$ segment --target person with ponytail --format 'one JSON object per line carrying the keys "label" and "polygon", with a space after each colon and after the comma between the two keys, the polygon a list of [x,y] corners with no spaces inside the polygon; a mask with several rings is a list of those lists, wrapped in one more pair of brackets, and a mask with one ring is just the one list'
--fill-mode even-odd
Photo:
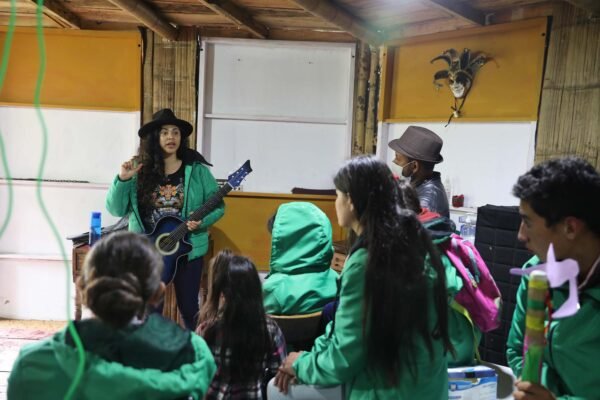
{"label": "person with ponytail", "polygon": [[[184,220],[193,212],[199,208],[218,191],[218,184],[207,166],[212,166],[202,155],[188,147],[188,139],[193,129],[191,124],[176,117],[171,109],[163,109],[154,114],[153,120],[141,127],[138,133],[141,139],[139,154],[132,159],[123,163],[108,192],[106,200],[106,208],[114,216],[129,216],[129,231],[148,234],[153,231],[158,220],[165,216],[174,216]],[[224,202],[218,206],[200,221],[187,221],[188,234],[186,239],[192,244],[192,250],[184,259],[179,261],[176,273],[172,267],[164,271],[162,279],[165,284],[174,283],[178,308],[182,315],[186,327],[191,330],[196,327],[199,308],[198,298],[203,265],[203,257],[208,249],[208,228],[224,215]],[[157,311],[162,312],[162,303],[157,306]]]}
{"label": "person with ponytail", "polygon": [[[84,400],[115,399],[202,399],[216,370],[216,366],[208,346],[202,338],[155,313],[148,314],[147,309],[161,300],[165,288],[161,280],[162,259],[147,238],[130,232],[119,232],[106,237],[96,243],[86,257],[82,275],[78,283],[82,291],[83,303],[94,313],[92,318],[73,322],[85,350],[85,371],[73,398]],[[8,381],[8,399],[60,399],[64,397],[74,377],[78,362],[78,355],[72,335],[66,328],[49,339],[23,347],[14,365]]]}
{"label": "person with ponytail", "polygon": [[[479,358],[478,347],[482,337],[482,333],[478,326],[472,322],[469,312],[464,307],[457,307],[458,303],[454,300],[456,296],[463,288],[465,284],[459,272],[448,256],[444,252],[444,246],[448,244],[455,229],[454,223],[448,218],[444,217],[437,213],[421,207],[416,190],[406,181],[399,181],[398,184],[400,193],[401,207],[406,208],[415,212],[419,220],[427,230],[434,244],[438,247],[445,273],[448,296],[448,330],[451,342],[455,351],[447,354],[449,368],[474,365]],[[454,251],[450,245],[450,251]],[[476,249],[471,249],[476,253]]]}
{"label": "person with ponytail", "polygon": [[227,250],[222,250],[211,262],[208,273],[208,289],[207,298],[202,307],[199,327],[197,332],[202,335],[210,347],[218,367],[218,371],[209,387],[205,400],[250,399],[261,399],[263,394],[263,384],[265,376],[270,377],[274,375],[286,355],[286,346],[284,336],[276,323],[265,314],[263,305],[260,279],[253,263],[247,257],[237,256]]}
{"label": "person with ponytail", "polygon": [[434,400],[447,399],[448,395],[446,351],[452,351],[448,333],[447,297],[444,271],[438,252],[414,213],[400,207],[398,186],[389,168],[376,158],[362,156],[352,159],[340,169],[334,179],[337,194],[336,211],[339,225],[351,229],[356,236],[341,274],[339,305],[333,321],[328,324],[325,334],[318,338],[310,352],[290,353],[275,378],[274,383],[284,394],[288,391],[290,383],[296,381],[303,384],[326,386],[343,385],[346,399],[405,399]]}

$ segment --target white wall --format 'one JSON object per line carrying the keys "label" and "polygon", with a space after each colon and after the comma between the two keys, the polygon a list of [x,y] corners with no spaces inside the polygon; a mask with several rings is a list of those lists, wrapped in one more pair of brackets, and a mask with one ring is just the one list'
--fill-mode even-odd
{"label": "white wall", "polygon": [[[119,171],[120,164],[137,152],[139,120],[139,112],[115,112],[48,109],[42,110],[48,127],[48,150],[43,179],[90,181],[102,183],[43,182],[41,196],[60,238],[55,237],[39,205],[35,181],[19,180],[19,178],[37,178],[42,151],[42,132],[33,108],[0,107],[0,131],[4,140],[10,174],[13,178],[13,204],[9,225],[0,239],[0,317],[32,319],[66,319],[66,272],[61,246],[66,253],[66,262],[70,268],[72,243],[65,237],[89,231],[90,211],[101,211],[103,227],[119,220],[109,215],[104,206],[108,185]],[[6,179],[0,179],[0,225],[8,216],[8,187]],[[0,163],[0,177],[6,177],[6,172]]]}
{"label": "white wall", "polygon": [[339,166],[350,154],[352,119],[352,95],[354,83],[354,44],[316,43],[223,39],[208,39],[203,44],[200,65],[200,91],[198,111],[200,129],[198,148],[215,166],[212,171],[216,178],[224,178],[246,160],[250,159],[254,171],[243,184],[243,191],[289,193],[293,187],[328,189],[333,187],[332,178]]}
{"label": "white wall", "polygon": [[[13,181],[13,206],[11,218],[6,231],[0,239],[0,254],[61,256],[61,244],[70,258],[72,242],[65,237],[85,232],[89,230],[91,211],[100,211],[102,215],[102,225],[106,226],[116,222],[118,218],[111,216],[106,210],[104,206],[108,185],[44,182],[42,188],[42,197],[48,213],[60,236],[60,243],[56,240],[50,226],[39,205],[37,195],[37,189],[34,182]],[[8,187],[6,181],[0,179],[0,218],[3,223],[7,211]]]}
{"label": "white wall", "polygon": [[[0,254],[0,318],[52,320],[67,320],[67,271],[65,265],[61,260],[46,258],[4,258]],[[69,281],[71,288],[70,304],[72,312],[69,318],[73,318],[74,285]]]}
{"label": "white wall", "polygon": [[[79,110],[51,109],[42,109],[48,133],[47,144],[47,153],[44,174],[44,179],[77,180],[98,183],[109,183],[117,172],[121,163],[136,153],[138,142],[137,132],[139,128],[140,112],[118,112]],[[43,148],[43,140],[42,129],[35,110],[30,107],[12,107],[0,106],[0,131],[4,140],[11,177],[25,179],[37,177]],[[0,169],[0,177],[6,177],[6,172]]]}
{"label": "white wall", "polygon": [[400,137],[409,125],[423,126],[437,133],[444,141],[442,152],[444,161],[436,166],[436,170],[442,173],[442,182],[450,180],[452,195],[463,194],[465,197],[465,207],[476,208],[485,204],[504,205],[517,205],[518,201],[511,193],[512,188],[518,177],[527,171],[533,164],[534,159],[536,122],[481,123],[458,123],[454,121],[447,128],[441,123],[396,123],[380,129],[378,155],[390,164],[395,154],[387,145],[390,140]]}

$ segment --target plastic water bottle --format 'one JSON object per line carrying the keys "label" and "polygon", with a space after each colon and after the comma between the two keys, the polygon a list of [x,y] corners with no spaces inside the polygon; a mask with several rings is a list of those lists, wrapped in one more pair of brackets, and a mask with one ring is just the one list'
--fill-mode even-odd
{"label": "plastic water bottle", "polygon": [[444,187],[449,205],[453,204],[452,203],[452,194],[451,181],[449,177],[446,177],[444,181]]}
{"label": "plastic water bottle", "polygon": [[99,240],[101,236],[101,212],[91,212],[91,221],[89,235],[89,245],[92,246],[95,242]]}
{"label": "plastic water bottle", "polygon": [[476,214],[467,214],[459,217],[459,223],[463,224],[460,229],[460,235],[463,239],[468,241],[473,244],[475,243],[476,225],[476,221],[477,219]]}

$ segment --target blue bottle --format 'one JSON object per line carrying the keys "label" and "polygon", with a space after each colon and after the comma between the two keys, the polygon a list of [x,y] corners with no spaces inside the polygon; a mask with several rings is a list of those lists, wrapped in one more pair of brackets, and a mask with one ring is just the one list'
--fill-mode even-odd
{"label": "blue bottle", "polygon": [[91,221],[89,235],[89,245],[92,246],[95,242],[99,240],[101,236],[101,212],[91,212]]}

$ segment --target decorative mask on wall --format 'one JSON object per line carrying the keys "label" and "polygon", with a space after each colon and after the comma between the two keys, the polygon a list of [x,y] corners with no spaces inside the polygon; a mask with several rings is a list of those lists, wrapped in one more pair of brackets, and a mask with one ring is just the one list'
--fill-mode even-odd
{"label": "decorative mask on wall", "polygon": [[[479,52],[472,52],[466,47],[460,55],[455,49],[450,49],[446,50],[440,55],[431,60],[432,63],[438,60],[443,60],[448,64],[448,68],[435,73],[433,82],[436,88],[440,88],[444,85],[437,81],[444,79],[446,81],[454,97],[454,106],[450,108],[453,110],[448,121],[448,125],[453,117],[459,117],[461,110],[473,84],[474,77],[477,71],[490,59],[485,53]],[[457,104],[460,99],[460,105]]]}

